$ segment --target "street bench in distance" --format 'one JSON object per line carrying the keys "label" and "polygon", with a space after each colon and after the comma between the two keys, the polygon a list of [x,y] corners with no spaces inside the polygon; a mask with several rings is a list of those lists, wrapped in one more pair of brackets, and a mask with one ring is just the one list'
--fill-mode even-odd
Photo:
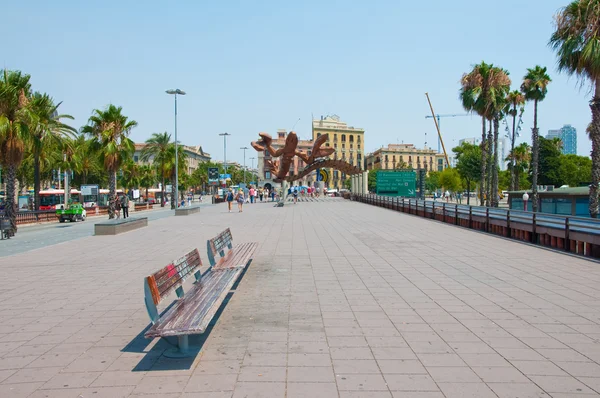
{"label": "street bench in distance", "polygon": [[192,214],[200,212],[200,206],[189,206],[185,207],[181,207],[176,209],[175,211],[175,215],[178,216],[183,216]]}
{"label": "street bench in distance", "polygon": [[136,217],[132,218],[118,219],[113,219],[100,222],[94,224],[95,235],[116,235],[121,233],[128,232],[132,230],[144,227],[148,225],[148,221],[147,217]]}
{"label": "street bench in distance", "polygon": [[258,245],[256,242],[243,243],[233,247],[232,242],[232,235],[230,229],[228,228],[214,238],[207,241],[207,250],[210,264],[212,268],[246,267]]}
{"label": "street bench in distance", "polygon": [[[172,357],[183,357],[195,354],[195,350],[190,350],[188,339],[189,335],[204,333],[209,324],[242,272],[244,267],[218,268],[211,268],[203,274],[199,273],[202,264],[197,248],[180,259],[146,278],[144,285],[146,306],[153,325],[145,334],[146,338],[178,336],[178,350],[167,351],[164,355]],[[157,306],[167,295],[174,291],[179,298],[162,316],[158,314]],[[188,291],[184,293],[183,283],[190,275],[194,275],[196,281]]]}

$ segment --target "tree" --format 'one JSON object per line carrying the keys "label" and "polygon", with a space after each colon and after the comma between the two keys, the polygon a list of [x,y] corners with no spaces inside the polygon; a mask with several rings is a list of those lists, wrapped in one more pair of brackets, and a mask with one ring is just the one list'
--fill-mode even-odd
{"label": "tree", "polygon": [[166,166],[169,161],[169,148],[171,144],[171,135],[166,132],[162,133],[154,133],[150,138],[146,140],[146,144],[141,153],[141,160],[145,162],[151,161],[156,168],[158,177],[161,181],[161,207],[164,207],[165,201],[165,179],[170,179],[170,171]]}
{"label": "tree", "polygon": [[127,116],[123,115],[121,108],[111,104],[104,110],[94,110],[93,114],[89,119],[88,124],[82,128],[82,132],[93,138],[95,147],[99,154],[100,161],[108,175],[109,187],[109,203],[108,210],[110,219],[115,218],[116,184],[116,173],[126,161],[132,157],[135,150],[134,144],[132,140],[128,138],[131,129],[137,126],[137,122],[133,120],[129,120]]}
{"label": "tree", "polygon": [[547,87],[552,80],[547,73],[547,67],[536,66],[533,68],[529,68],[524,78],[521,88],[526,100],[534,102],[534,125],[532,129],[532,153],[531,164],[532,186],[532,212],[538,212],[538,191],[537,187],[538,183],[539,167],[539,141],[538,118],[538,103],[544,100],[547,93]]}
{"label": "tree", "polygon": [[561,182],[572,187],[579,186],[583,184],[588,185],[592,179],[592,160],[588,157],[573,155],[575,154],[569,154],[567,155],[561,155],[559,161],[559,168],[558,172]]}
{"label": "tree", "polygon": [[[480,204],[484,205],[484,187],[487,185],[491,186],[493,173],[486,175],[486,167],[489,171],[488,163],[492,164],[491,153],[493,143],[492,130],[492,124],[495,118],[498,118],[507,91],[506,86],[510,86],[510,80],[506,71],[493,65],[484,62],[474,66],[471,72],[467,73],[462,76],[461,83],[460,98],[464,109],[471,112],[475,112],[482,117],[482,157],[480,177]],[[486,141],[486,120],[488,120],[490,129]],[[490,196],[488,195],[486,204],[490,206]]]}
{"label": "tree", "polygon": [[376,192],[376,184],[377,180],[376,176],[378,171],[382,169],[380,167],[376,167],[371,170],[369,170],[368,177],[368,191],[371,192]]}
{"label": "tree", "polygon": [[343,181],[343,188],[350,190],[351,188],[351,179],[347,179]]}
{"label": "tree", "polygon": [[549,140],[539,136],[539,164],[538,169],[539,173],[538,182],[539,185],[551,185],[558,186],[562,185],[559,174],[559,170],[561,153],[560,148],[555,140]]}
{"label": "tree", "polygon": [[447,168],[440,172],[439,178],[439,182],[444,189],[452,192],[456,192],[460,190],[462,185],[460,176],[458,172],[455,168]]}
{"label": "tree", "polygon": [[526,143],[522,143],[515,147],[511,152],[508,159],[514,159],[515,163],[514,169],[515,179],[516,183],[513,190],[519,190],[520,188],[528,183],[526,179],[528,168],[529,170],[529,164],[531,157],[531,150],[530,146]]}
{"label": "tree", "polygon": [[490,106],[493,117],[493,149],[492,172],[492,181],[490,194],[491,206],[494,207],[498,207],[499,203],[499,187],[498,174],[499,168],[498,147],[499,125],[503,110],[505,110],[507,103],[507,97],[510,90],[510,86],[511,82],[508,76],[510,74],[506,70],[499,68],[495,68],[495,74],[496,78],[491,88],[491,94],[490,98],[492,102]]}
{"label": "tree", "polygon": [[[171,143],[167,149],[166,158],[167,161],[164,165],[164,171],[169,180],[171,184],[171,209],[175,209],[178,199],[178,193],[175,192],[176,189],[175,184],[176,171],[175,162],[175,143]],[[179,145],[177,158],[178,164],[178,170],[184,171],[181,173],[186,175],[185,171],[187,167],[186,163],[187,159],[187,156],[182,145]]]}
{"label": "tree", "polygon": [[467,189],[467,204],[470,204],[470,200],[471,184],[479,180],[480,178],[482,156],[481,149],[479,146],[464,142],[459,146],[453,148],[453,151],[456,155],[457,164],[456,169],[461,177],[465,180]]}
{"label": "tree", "polygon": [[69,115],[58,115],[58,109],[62,102],[55,105],[53,100],[50,96],[36,92],[30,100],[31,111],[32,115],[30,128],[32,149],[34,160],[34,209],[39,211],[40,201],[39,193],[40,189],[40,162],[44,152],[52,147],[52,142],[59,143],[65,137],[74,137],[77,131],[74,128],[63,123],[60,119],[68,119],[73,120],[73,117]]}
{"label": "tree", "polygon": [[521,92],[517,90],[508,93],[506,100],[507,104],[506,107],[505,114],[512,116],[512,132],[510,138],[511,142],[510,159],[511,165],[509,169],[510,173],[510,190],[512,191],[516,189],[517,179],[516,181],[515,166],[514,149],[517,132],[520,128],[517,124],[517,115],[519,118],[519,125],[522,123],[522,117],[524,110],[525,98]]}
{"label": "tree", "polygon": [[81,134],[74,141],[72,145],[74,149],[73,158],[73,169],[76,174],[80,176],[82,184],[88,184],[88,178],[92,175],[98,176],[102,169],[99,159],[99,155],[94,146],[94,141],[91,139],[87,139],[85,135]]}
{"label": "tree", "polygon": [[140,165],[140,179],[139,183],[140,187],[145,188],[145,200],[148,201],[148,189],[155,184],[157,180],[156,175],[156,169],[148,165]]}
{"label": "tree", "polygon": [[16,177],[17,169],[23,159],[27,142],[30,138],[29,124],[31,120],[31,115],[28,98],[30,93],[30,75],[23,74],[19,71],[2,70],[0,74],[0,163],[3,167],[4,177],[6,181],[6,198],[5,213],[11,225],[10,235],[13,235],[17,230],[15,209],[17,205],[15,201],[16,189]]}
{"label": "tree", "polygon": [[600,182],[600,48],[598,44],[600,37],[600,5],[597,0],[575,0],[558,12],[555,18],[556,28],[549,41],[549,45],[556,51],[559,71],[565,72],[569,75],[576,75],[583,83],[589,80],[594,90],[593,97],[590,103],[592,115],[592,120],[588,127],[587,131],[592,143],[592,175],[589,200],[589,210],[591,218],[597,218],[599,210],[598,189]]}
{"label": "tree", "polygon": [[433,192],[442,187],[439,181],[440,172],[436,171],[430,171],[426,177],[425,182],[425,187],[426,191]]}

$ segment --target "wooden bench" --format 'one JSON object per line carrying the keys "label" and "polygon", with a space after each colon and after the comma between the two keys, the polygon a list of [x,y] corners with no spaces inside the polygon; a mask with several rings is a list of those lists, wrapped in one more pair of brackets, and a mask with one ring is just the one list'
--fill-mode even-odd
{"label": "wooden bench", "polygon": [[[203,333],[243,271],[243,267],[237,267],[217,269],[211,268],[202,275],[199,269],[202,265],[198,250],[196,249],[185,256],[161,269],[157,272],[145,278],[144,287],[146,307],[153,325],[145,334],[146,338],[178,336],[178,350],[167,351],[165,355],[171,357],[183,357],[193,355],[194,351],[189,349],[188,335]],[[168,295],[175,290],[178,299],[161,317],[156,306]],[[183,284],[192,274],[196,280],[192,288],[184,292]]]}
{"label": "wooden bench", "polygon": [[114,219],[101,222],[94,224],[95,235],[116,235],[121,233],[128,232],[132,230],[144,227],[148,225],[148,221],[147,217],[137,217],[133,218],[119,219]]}
{"label": "wooden bench", "polygon": [[188,206],[184,207],[180,207],[175,210],[175,215],[178,216],[183,216],[192,214],[200,212],[200,206]]}
{"label": "wooden bench", "polygon": [[244,243],[233,247],[232,237],[230,229],[228,228],[214,238],[207,241],[207,250],[211,268],[218,268],[245,267],[251,259],[253,254],[256,249],[258,244],[255,242]]}

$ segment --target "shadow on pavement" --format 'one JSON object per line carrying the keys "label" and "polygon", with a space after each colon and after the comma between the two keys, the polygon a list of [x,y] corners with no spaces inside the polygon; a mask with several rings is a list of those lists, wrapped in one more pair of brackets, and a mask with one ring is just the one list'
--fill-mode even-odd
{"label": "shadow on pavement", "polygon": [[[162,355],[166,349],[177,347],[177,338],[162,338],[148,351],[145,350],[153,343],[153,339],[146,339],[144,335],[152,325],[149,325],[121,350],[123,352],[142,353],[146,354],[131,371],[156,371],[179,370],[190,369],[196,358],[202,349],[211,332],[232,296],[234,292],[229,292],[208,326],[204,333],[197,335],[189,335],[189,350],[191,354],[188,358],[168,358]],[[161,316],[175,303],[173,303],[163,311],[160,316]],[[243,278],[239,277],[238,282]]]}

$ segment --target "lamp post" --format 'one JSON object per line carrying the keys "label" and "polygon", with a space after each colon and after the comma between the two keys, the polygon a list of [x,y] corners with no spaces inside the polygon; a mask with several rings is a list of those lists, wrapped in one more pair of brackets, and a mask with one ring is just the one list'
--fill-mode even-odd
{"label": "lamp post", "polygon": [[226,132],[224,133],[220,133],[219,136],[223,136],[224,140],[224,161],[223,165],[224,165],[225,174],[227,173],[227,169],[226,154],[226,137],[232,135]]}
{"label": "lamp post", "polygon": [[246,184],[246,160],[245,153],[246,155],[246,150],[250,148],[246,147],[241,147],[240,150],[241,148],[244,152],[244,161],[243,170],[244,168],[243,174],[244,184]]}
{"label": "lamp post", "polygon": [[[255,157],[251,157],[249,158],[251,161],[251,170],[253,170],[254,169],[253,164],[253,163],[256,158]],[[254,175],[252,171],[251,173],[253,176],[254,178]],[[257,184],[256,185],[258,186],[258,181],[256,181]]]}
{"label": "lamp post", "polygon": [[175,122],[174,127],[175,127],[174,131],[175,151],[175,198],[173,198],[176,209],[179,200],[178,197],[178,151],[177,128],[177,95],[186,95],[186,93],[179,89],[170,89],[165,91],[167,94],[174,95],[175,99],[174,104],[175,104],[174,108]]}
{"label": "lamp post", "polygon": [[527,202],[529,199],[529,195],[525,192],[522,197],[524,204],[524,211],[527,211]]}

